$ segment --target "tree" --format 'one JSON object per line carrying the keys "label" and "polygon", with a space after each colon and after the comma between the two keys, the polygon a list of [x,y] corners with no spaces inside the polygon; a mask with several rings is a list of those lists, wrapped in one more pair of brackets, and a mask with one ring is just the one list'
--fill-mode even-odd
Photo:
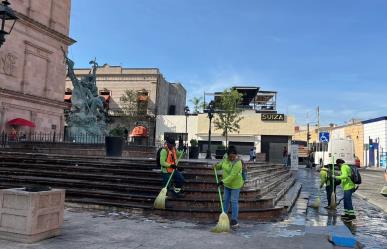
{"label": "tree", "polygon": [[216,130],[222,130],[222,136],[224,136],[226,140],[226,146],[228,146],[228,134],[234,132],[239,132],[240,127],[239,122],[244,118],[240,116],[241,111],[242,110],[238,108],[238,104],[241,102],[242,96],[237,90],[227,89],[223,91],[223,92],[216,104],[216,108],[218,111],[214,121],[214,125]]}
{"label": "tree", "polygon": [[136,115],[138,110],[138,93],[132,90],[128,90],[128,88],[120,98],[122,112],[126,115],[124,116],[132,117]]}
{"label": "tree", "polygon": [[199,113],[200,109],[202,109],[204,105],[204,102],[202,97],[195,97],[189,101],[194,105],[194,112],[195,114]]}

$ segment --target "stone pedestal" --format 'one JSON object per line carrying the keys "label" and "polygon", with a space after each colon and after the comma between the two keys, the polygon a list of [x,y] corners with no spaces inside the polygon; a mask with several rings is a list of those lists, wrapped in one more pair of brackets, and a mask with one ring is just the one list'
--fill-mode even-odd
{"label": "stone pedestal", "polygon": [[48,191],[34,192],[27,192],[22,189],[5,189],[0,191],[0,239],[11,240],[26,243],[31,243],[48,238],[56,236],[60,234],[59,228],[63,224],[64,210],[65,190],[57,189],[53,189]]}

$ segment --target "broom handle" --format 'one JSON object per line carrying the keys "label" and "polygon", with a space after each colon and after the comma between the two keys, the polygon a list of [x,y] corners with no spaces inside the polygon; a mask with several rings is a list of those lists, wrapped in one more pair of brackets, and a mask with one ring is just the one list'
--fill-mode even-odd
{"label": "broom handle", "polygon": [[[224,211],[223,202],[222,200],[220,187],[218,185],[218,191],[221,207],[223,213]],[[216,167],[214,167],[215,176],[217,185],[219,181],[218,182],[218,177],[216,169]]]}
{"label": "broom handle", "polygon": [[[175,171],[175,169],[174,169],[171,174],[169,178],[165,187],[166,189],[168,187],[173,175]],[[176,163],[176,167],[179,162],[181,158],[184,153],[181,153]]]}

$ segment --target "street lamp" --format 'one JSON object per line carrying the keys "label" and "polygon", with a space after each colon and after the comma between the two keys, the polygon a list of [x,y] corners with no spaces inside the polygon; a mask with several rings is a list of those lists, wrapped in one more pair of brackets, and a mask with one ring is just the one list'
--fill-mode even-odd
{"label": "street lamp", "polygon": [[188,117],[190,114],[190,110],[188,106],[185,106],[184,111],[186,119],[185,127],[186,139],[186,147],[188,144],[188,140],[187,125]]}
{"label": "street lamp", "polygon": [[209,123],[208,143],[208,147],[206,157],[206,159],[212,159],[211,152],[211,124],[214,112],[215,112],[215,102],[213,101],[211,101],[207,107],[208,108],[204,111],[208,113]]}
{"label": "street lamp", "polygon": [[5,36],[10,34],[16,22],[17,18],[14,11],[9,7],[10,3],[6,0],[1,2],[3,3],[1,4],[0,5],[0,18],[1,22],[0,39],[0,48],[5,41]]}

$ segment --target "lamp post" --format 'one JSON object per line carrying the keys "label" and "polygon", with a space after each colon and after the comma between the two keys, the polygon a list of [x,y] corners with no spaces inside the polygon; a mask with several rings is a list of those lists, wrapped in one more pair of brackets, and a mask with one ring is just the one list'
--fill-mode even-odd
{"label": "lamp post", "polygon": [[209,123],[208,141],[208,147],[206,157],[206,159],[212,159],[211,152],[211,124],[214,112],[215,106],[215,102],[213,101],[211,101],[208,106],[206,112],[208,113]]}
{"label": "lamp post", "polygon": [[0,38],[0,47],[2,46],[5,41],[5,36],[10,34],[15,24],[17,19],[15,12],[9,7],[10,3],[6,0],[0,4],[0,19],[1,23]]}
{"label": "lamp post", "polygon": [[188,106],[185,106],[184,111],[186,119],[185,122],[186,120],[185,126],[186,140],[185,139],[186,145],[187,148],[188,146],[188,138],[187,125],[188,117],[190,114],[190,110]]}

